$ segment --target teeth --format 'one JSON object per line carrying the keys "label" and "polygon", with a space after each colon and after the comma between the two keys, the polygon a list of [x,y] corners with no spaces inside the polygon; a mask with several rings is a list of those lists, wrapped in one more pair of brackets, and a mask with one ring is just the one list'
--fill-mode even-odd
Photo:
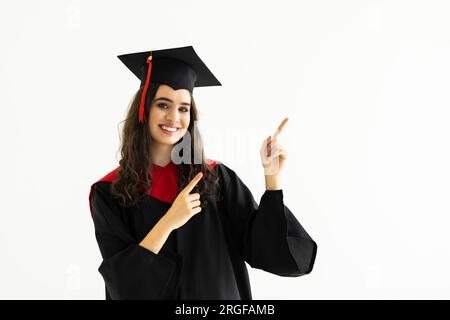
{"label": "teeth", "polygon": [[178,128],[173,128],[167,127],[163,125],[161,127],[165,130],[167,131],[174,132],[178,130]]}

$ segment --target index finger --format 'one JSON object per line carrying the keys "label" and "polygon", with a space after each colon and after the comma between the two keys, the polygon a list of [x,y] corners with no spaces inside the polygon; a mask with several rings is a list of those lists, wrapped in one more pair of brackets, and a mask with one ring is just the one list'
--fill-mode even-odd
{"label": "index finger", "polygon": [[278,127],[274,135],[273,134],[273,139],[276,139],[283,129],[286,124],[288,120],[288,117],[286,117],[281,123]]}
{"label": "index finger", "polygon": [[189,193],[191,192],[196,185],[201,179],[203,175],[202,171],[201,173],[200,171],[189,183],[183,190],[184,192]]}

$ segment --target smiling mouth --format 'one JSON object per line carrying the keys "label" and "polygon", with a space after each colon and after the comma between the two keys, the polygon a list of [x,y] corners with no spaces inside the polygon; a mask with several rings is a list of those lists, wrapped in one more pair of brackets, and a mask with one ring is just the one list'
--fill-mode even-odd
{"label": "smiling mouth", "polygon": [[159,126],[162,130],[165,133],[172,134],[180,130],[180,128],[166,127],[168,126],[163,125],[159,125]]}

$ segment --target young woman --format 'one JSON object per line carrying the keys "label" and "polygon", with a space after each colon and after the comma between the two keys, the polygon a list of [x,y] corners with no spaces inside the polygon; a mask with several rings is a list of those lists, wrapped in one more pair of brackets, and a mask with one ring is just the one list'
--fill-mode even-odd
{"label": "young woman", "polygon": [[315,261],[317,246],[292,213],[283,203],[283,193],[278,180],[287,154],[276,139],[288,120],[283,121],[273,135],[264,140],[261,150],[261,159],[265,174],[266,188],[258,206],[249,190],[234,171],[221,162],[205,159],[200,136],[195,123],[199,117],[192,93],[195,86],[221,85],[190,46],[118,56],[141,81],[141,86],[132,101],[123,128],[120,165],[91,186],[89,200],[97,240],[103,260],[98,270],[104,279],[107,299],[253,299],[245,261],[251,266],[277,275],[295,277],[310,273]]}

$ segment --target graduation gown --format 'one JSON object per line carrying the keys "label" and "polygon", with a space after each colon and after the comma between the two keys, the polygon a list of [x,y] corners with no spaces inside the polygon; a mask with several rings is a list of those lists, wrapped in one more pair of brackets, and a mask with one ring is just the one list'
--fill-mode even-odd
{"label": "graduation gown", "polygon": [[214,299],[251,300],[252,296],[246,262],[251,266],[280,276],[297,277],[312,272],[318,246],[284,203],[282,190],[265,191],[258,206],[250,191],[234,171],[221,162],[212,161],[213,169],[217,172],[223,197],[221,201],[211,202],[182,226],[172,231],[161,249],[157,254],[139,245],[141,241],[170,207],[177,194],[177,166],[171,162],[165,168],[152,164],[153,186],[139,205],[132,207],[123,207],[111,196],[110,187],[120,166],[90,186],[89,203],[95,229],[95,235],[102,257],[102,262],[98,269],[105,282],[106,299]]}

